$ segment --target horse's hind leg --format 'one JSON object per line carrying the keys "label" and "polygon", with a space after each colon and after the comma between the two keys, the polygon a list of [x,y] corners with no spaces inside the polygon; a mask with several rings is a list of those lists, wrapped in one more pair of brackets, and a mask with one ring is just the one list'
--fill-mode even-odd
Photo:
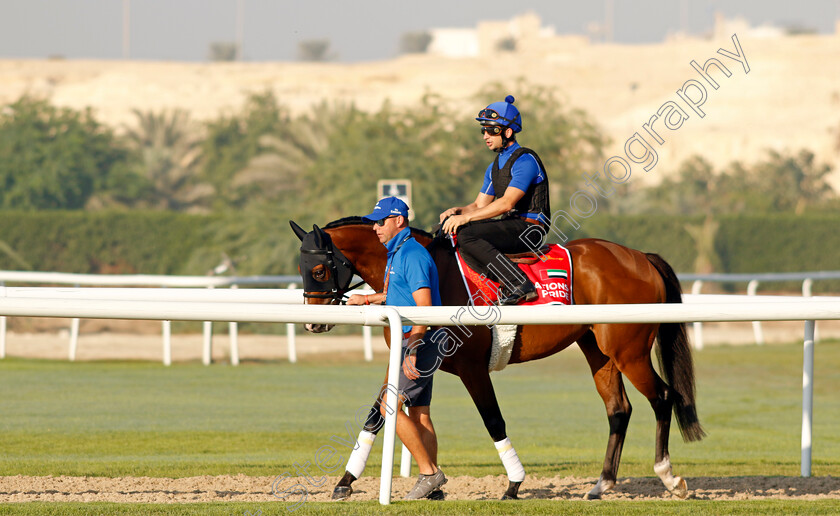
{"label": "horse's hind leg", "polygon": [[605,492],[613,488],[615,484],[622,451],[631,414],[632,408],[623,385],[622,377],[615,363],[602,353],[598,347],[593,333],[589,332],[578,340],[578,344],[585,356],[591,369],[598,393],[602,398],[606,407],[610,431],[602,473],[597,483],[587,495],[587,499],[600,499]]}
{"label": "horse's hind leg", "polygon": [[[623,373],[631,382],[649,401],[654,412],[656,420],[656,437],[654,470],[670,493],[680,498],[685,498],[688,494],[686,482],[683,478],[673,475],[668,447],[673,405],[670,387],[664,382],[654,369],[650,359],[650,346],[644,354],[636,354],[618,355],[615,359]],[[649,338],[652,346],[653,332]]]}
{"label": "horse's hind leg", "polygon": [[684,479],[673,475],[668,447],[669,441],[671,418],[673,403],[669,397],[669,390],[666,385],[657,375],[661,388],[661,395],[650,402],[657,422],[656,433],[656,445],[654,470],[670,493],[680,498],[684,498],[688,495],[687,485]]}

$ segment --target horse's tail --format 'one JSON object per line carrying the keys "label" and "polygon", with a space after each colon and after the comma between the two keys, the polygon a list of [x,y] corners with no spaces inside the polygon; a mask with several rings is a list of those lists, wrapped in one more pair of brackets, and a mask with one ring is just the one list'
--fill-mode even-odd
{"label": "horse's tail", "polygon": [[[657,355],[661,372],[664,380],[671,388],[674,411],[684,441],[697,441],[706,436],[697,416],[695,401],[695,380],[693,360],[685,323],[663,323],[659,325]],[[658,254],[646,253],[647,258],[657,270],[664,281],[666,292],[666,303],[682,303],[682,290],[676,274],[670,265]]]}

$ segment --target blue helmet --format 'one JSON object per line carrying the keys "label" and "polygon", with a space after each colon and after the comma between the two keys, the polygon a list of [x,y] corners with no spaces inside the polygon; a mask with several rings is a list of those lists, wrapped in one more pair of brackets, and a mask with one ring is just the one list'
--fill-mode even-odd
{"label": "blue helmet", "polygon": [[511,128],[516,133],[521,131],[522,127],[521,115],[518,109],[513,105],[515,98],[511,95],[507,95],[504,101],[491,103],[485,109],[481,110],[475,120],[479,121],[481,125],[498,125]]}

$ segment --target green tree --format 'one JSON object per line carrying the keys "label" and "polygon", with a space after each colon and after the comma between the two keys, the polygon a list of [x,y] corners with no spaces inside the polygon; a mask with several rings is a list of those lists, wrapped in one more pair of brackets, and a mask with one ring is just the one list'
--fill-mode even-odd
{"label": "green tree", "polygon": [[234,42],[211,42],[209,49],[209,60],[216,62],[228,62],[235,61],[239,50],[238,48],[238,44]]}
{"label": "green tree", "polygon": [[201,144],[200,180],[212,186],[214,199],[213,208],[240,207],[248,201],[248,188],[235,188],[233,184],[235,176],[249,165],[250,161],[265,150],[266,136],[282,137],[291,131],[289,126],[291,119],[287,109],[279,106],[272,92],[250,95],[241,114],[230,116],[224,116],[207,124],[206,131],[207,136]]}
{"label": "green tree", "polygon": [[353,214],[367,213],[376,200],[376,184],[379,179],[410,179],[413,185],[413,207],[416,215],[415,226],[429,228],[438,222],[438,214],[455,203],[463,203],[463,197],[468,193],[474,197],[482,182],[477,167],[479,161],[471,159],[479,149],[475,127],[467,137],[466,125],[444,107],[439,98],[429,95],[417,106],[399,109],[386,102],[377,113],[365,113],[351,107],[338,118],[327,149],[320,154],[307,177],[306,198],[321,207],[325,221]]}
{"label": "green tree", "polygon": [[427,31],[404,32],[400,38],[400,54],[409,54],[426,53],[432,40],[432,35]]}
{"label": "green tree", "polygon": [[329,39],[316,39],[301,41],[298,45],[298,56],[299,60],[309,62],[322,62],[331,60],[335,58],[334,54],[330,52],[330,43]]}
{"label": "green tree", "polygon": [[710,214],[718,211],[717,196],[720,189],[721,177],[715,173],[711,164],[700,156],[695,155],[683,161],[675,175],[664,178],[660,184],[647,190],[651,201],[651,211],[669,214]]}
{"label": "green tree", "polygon": [[792,211],[798,215],[803,214],[805,210],[830,198],[834,192],[826,179],[832,169],[829,165],[816,163],[814,154],[809,150],[802,149],[795,155],[782,154],[776,151],[769,151],[767,159],[753,166],[752,173],[758,192],[771,202],[770,210],[778,211]]}
{"label": "green tree", "polygon": [[127,170],[128,151],[115,140],[112,132],[97,122],[89,111],[79,112],[66,108],[57,108],[44,101],[25,96],[3,109],[0,115],[0,207],[22,209],[83,209],[94,194],[113,192],[114,196],[130,198],[139,194],[145,186],[143,180]]}
{"label": "green tree", "polygon": [[196,178],[198,161],[201,148],[195,129],[191,127],[188,113],[177,109],[171,112],[133,111],[137,119],[137,125],[126,129],[125,139],[138,160],[134,168],[136,172],[148,180],[150,187],[150,191],[145,201],[153,207],[178,210],[198,207],[208,202],[213,190],[209,184],[198,182]]}
{"label": "green tree", "polygon": [[350,106],[338,103],[330,104],[323,102],[312,108],[310,113],[287,121],[281,127],[260,136],[258,152],[233,178],[232,187],[244,197],[253,200],[265,200],[275,202],[300,202],[308,185],[307,174],[319,156],[327,150],[332,133],[339,127],[344,126],[344,121],[352,110]]}
{"label": "green tree", "polygon": [[707,274],[719,270],[721,261],[715,246],[715,240],[720,224],[715,217],[731,210],[731,204],[727,194],[732,183],[725,174],[716,174],[711,164],[703,158],[695,155],[682,162],[675,177],[665,178],[657,187],[651,188],[647,191],[652,207],[651,211],[673,215],[684,215],[701,214],[705,215],[703,222],[699,224],[684,223],[683,227],[690,236],[694,244],[695,255],[694,272]]}
{"label": "green tree", "polygon": [[503,52],[514,52],[517,47],[517,42],[515,38],[511,37],[506,37],[497,41],[495,45],[496,50]]}
{"label": "green tree", "polygon": [[291,230],[288,221],[293,219],[306,225],[293,205],[288,205],[257,201],[245,206],[242,210],[231,212],[207,225],[201,238],[204,244],[192,253],[184,269],[190,271],[205,271],[210,270],[219,263],[220,257],[225,255],[237,258],[237,275],[248,275],[294,274],[297,270],[300,242]]}

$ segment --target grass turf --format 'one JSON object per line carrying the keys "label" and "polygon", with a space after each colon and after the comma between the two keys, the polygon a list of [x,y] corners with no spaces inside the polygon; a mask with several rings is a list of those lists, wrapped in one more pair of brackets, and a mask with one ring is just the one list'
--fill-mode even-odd
{"label": "grass turf", "polygon": [[[0,361],[1,410],[0,475],[140,475],[167,477],[225,474],[274,475],[293,470],[293,463],[309,460],[334,436],[347,436],[346,424],[354,425],[356,411],[364,414],[384,373],[384,362],[369,364],[337,357],[321,357],[294,365],[283,363],[247,363],[242,366],[179,364],[166,368],[154,363],[130,362],[74,363],[11,359]],[[784,346],[712,347],[696,354],[699,412],[709,436],[701,443],[683,444],[674,427],[671,448],[676,474],[692,476],[799,475],[801,415],[802,349],[798,343]],[[569,350],[549,359],[511,367],[493,377],[510,434],[530,475],[598,475],[608,432],[604,412],[580,352]],[[603,514],[833,514],[840,510],[837,500],[679,501],[600,502],[527,500],[510,504],[490,501],[395,503],[385,508],[372,501],[347,504],[305,502],[294,514]],[[493,475],[504,472],[477,414],[458,379],[442,373],[436,377],[434,416],[441,444],[440,461],[450,475]],[[840,422],[840,343],[817,343],[814,408],[814,475],[840,475],[840,437],[835,430]],[[293,505],[277,502],[188,504],[47,503],[0,504],[0,514],[169,514],[250,515],[289,514]],[[654,422],[646,401],[628,387],[635,408],[622,461],[620,476],[652,476]],[[373,454],[368,473],[379,474],[379,452]]]}
{"label": "grass turf", "polygon": [[[3,391],[0,451],[0,474],[182,477],[209,474],[278,475],[309,459],[324,445],[334,445],[341,454],[345,450],[332,439],[356,437],[356,415],[364,416],[384,374],[385,363],[348,362],[338,357],[321,357],[300,363],[247,363],[240,366],[180,364],[167,368],[152,362],[99,362],[77,363],[12,359],[0,360],[0,387]],[[711,347],[696,354],[699,415],[709,434],[701,443],[684,444],[672,427],[671,454],[676,473],[688,476],[755,475],[798,475],[800,456],[802,357],[801,344],[779,346]],[[581,354],[573,349],[541,361],[513,366],[493,377],[511,438],[529,474],[598,476],[608,435],[604,410]],[[440,441],[440,462],[449,475],[497,475],[504,472],[478,415],[459,380],[443,372],[436,375],[433,415]],[[840,396],[840,343],[820,342],[816,349],[813,475],[840,475]],[[620,476],[652,476],[654,421],[648,403],[628,385],[634,409],[620,471]],[[379,472],[379,453],[373,453],[367,472]]]}
{"label": "grass turf", "polygon": [[[384,362],[369,364],[337,357],[321,357],[300,363],[247,363],[242,366],[179,364],[166,368],[155,363],[127,362],[74,363],[11,359],[0,361],[0,386],[4,395],[0,405],[0,474],[182,477],[210,474],[278,475],[309,459],[334,436],[347,436],[346,424],[354,425],[356,411],[364,414],[384,373]],[[801,408],[801,344],[780,346],[712,347],[696,354],[699,412],[709,436],[701,443],[683,444],[674,428],[671,449],[677,475],[694,476],[799,475]],[[608,433],[603,410],[580,352],[570,350],[548,359],[511,367],[493,377],[510,434],[530,475],[598,475]],[[654,514],[830,514],[840,511],[838,500],[811,500],[602,502],[528,500],[514,503],[486,502],[400,503],[381,508],[375,501],[340,504],[306,502],[295,514],[522,514]],[[501,474],[503,470],[477,414],[458,379],[442,373],[436,377],[434,416],[441,444],[440,461],[450,475]],[[836,431],[840,418],[840,343],[822,342],[817,344],[814,409],[814,475],[840,475],[840,438]],[[0,504],[0,514],[170,514],[249,515],[290,514],[291,505],[277,502],[188,504],[44,503]],[[620,476],[652,476],[654,422],[646,401],[628,387],[635,408],[622,461]],[[368,473],[379,475],[379,452],[373,454]]]}

